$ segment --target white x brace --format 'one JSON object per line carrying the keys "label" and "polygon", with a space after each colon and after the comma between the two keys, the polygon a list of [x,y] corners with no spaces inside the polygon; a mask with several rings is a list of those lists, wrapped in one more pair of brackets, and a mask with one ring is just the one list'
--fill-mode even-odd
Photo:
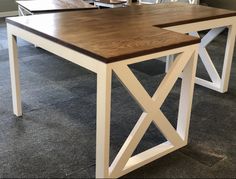
{"label": "white x brace", "polygon": [[[98,92],[97,101],[99,106],[99,101],[102,100],[102,105],[106,107],[106,111],[104,111],[103,117],[106,116],[107,120],[103,122],[107,125],[99,126],[97,129],[97,138],[105,137],[96,146],[101,149],[101,146],[106,147],[101,150],[105,152],[103,157],[101,160],[101,153],[97,153],[97,159],[104,162],[103,165],[97,163],[97,171],[103,171],[103,173],[97,173],[97,177],[101,177],[116,178],[121,176],[169,153],[186,145],[187,144],[189,124],[191,107],[197,59],[197,51],[192,47],[177,56],[176,60],[173,63],[165,77],[152,97],[151,98],[144,88],[125,63],[120,62],[112,64],[103,75],[102,79],[98,77],[98,91],[101,86],[106,86],[105,92]],[[109,166],[109,147],[110,107],[111,76],[113,70],[121,82],[144,111],[115,158],[110,167]],[[173,87],[178,78],[182,73],[182,83],[179,107],[177,130],[172,126],[160,109],[163,103]],[[153,122],[165,137],[168,141],[134,156],[132,154],[152,122]],[[98,111],[102,110],[98,105]],[[101,83],[104,85],[99,85]]]}
{"label": "white x brace", "polygon": [[[199,37],[198,31],[206,30],[211,29],[201,40],[199,51],[199,55],[210,77],[211,81],[206,80],[201,78],[196,78],[195,83],[213,90],[223,93],[227,92],[229,83],[231,69],[232,63],[235,44],[236,30],[236,17],[227,17],[229,18],[224,18],[205,21],[198,22],[194,23],[179,25],[180,26],[167,27],[166,29],[178,32],[184,33],[188,33],[191,35]],[[228,34],[226,46],[225,51],[225,55],[223,61],[222,74],[220,75],[217,71],[209,54],[206,49],[206,48],[220,33],[227,28],[228,30]],[[171,65],[174,60],[174,56],[167,56],[166,70],[167,72]]]}

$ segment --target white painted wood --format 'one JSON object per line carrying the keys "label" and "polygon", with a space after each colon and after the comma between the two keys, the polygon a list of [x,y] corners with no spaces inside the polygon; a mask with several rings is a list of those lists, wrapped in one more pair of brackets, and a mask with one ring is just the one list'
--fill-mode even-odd
{"label": "white painted wood", "polygon": [[34,14],[22,6],[20,5],[18,5],[18,12],[19,16],[23,16],[32,15]]}
{"label": "white painted wood", "polygon": [[161,110],[157,110],[155,113],[155,118],[154,116],[153,121],[156,126],[161,132],[169,142],[175,146],[181,146],[183,143],[183,141],[178,134],[174,128],[170,123],[163,113],[162,114]]}
{"label": "white painted wood", "polygon": [[153,96],[152,99],[156,101],[156,102],[155,106],[159,108],[160,108],[166,98],[177,80],[179,76],[183,70],[188,61],[191,56],[193,52],[193,47],[191,50],[191,47],[188,51],[182,54],[178,55],[176,59],[159,86],[159,87]]}
{"label": "white painted wood", "polygon": [[174,61],[174,55],[170,55],[166,57],[166,63],[165,72],[167,73]]}
{"label": "white painted wood", "polygon": [[[198,32],[190,32],[189,35],[194,36],[196,37],[201,38]],[[201,39],[201,41],[202,41],[202,40]]]}
{"label": "white painted wood", "polygon": [[217,84],[220,83],[221,79],[212,61],[210,56],[207,51],[205,47],[204,49],[201,45],[199,51],[199,55],[209,75],[212,81],[213,82]]}
{"label": "white painted wood", "polygon": [[[187,101],[186,103],[180,102],[181,107],[180,113],[185,113],[180,115],[181,121],[180,130],[185,131],[184,135],[187,135],[189,125],[192,97],[196,68],[197,54],[192,57],[197,48],[198,50],[198,45],[192,45],[187,48],[174,62],[163,81],[156,91],[153,97],[150,97],[146,91],[128,67],[127,64],[117,63],[111,64],[111,66],[117,76],[135,100],[137,101],[144,111],[137,123],[123,145],[109,169],[111,178],[116,178],[153,160],[183,146],[187,144],[186,141],[187,136],[180,136],[178,130],[177,132],[161,111],[160,108],[166,97],[173,87],[174,84],[177,80],[179,75],[184,71],[184,79],[182,90],[181,101]],[[131,156],[137,146],[151,123],[152,121],[168,141],[168,142],[148,150],[131,158]],[[186,77],[188,74],[190,77]],[[188,126],[184,126],[185,123]]]}
{"label": "white painted wood", "polygon": [[13,111],[16,116],[22,116],[21,95],[20,86],[19,67],[18,56],[17,41],[16,36],[12,35],[9,29],[8,30],[8,37],[9,55],[10,66],[11,80],[12,95],[13,105]]}
{"label": "white painted wood", "polygon": [[20,6],[18,4],[18,15],[20,16],[24,16],[24,14]]}
{"label": "white painted wood", "polygon": [[216,92],[221,92],[220,89],[220,85],[218,82],[217,84],[203,79],[196,77],[195,82],[197,84],[210,89],[213,90],[218,91]]}
{"label": "white painted wood", "polygon": [[[225,28],[226,27],[220,27],[222,28],[218,28],[210,30],[202,39],[200,45],[199,54],[202,61],[213,83],[218,84],[222,83],[221,82],[221,79],[214,65],[210,56],[207,51],[206,46],[214,40]],[[196,32],[192,33],[189,34],[195,36],[200,37],[198,33]]]}
{"label": "white painted wood", "polygon": [[180,148],[173,146],[170,142],[166,142],[157,146],[145,151],[130,158],[127,163],[124,169],[121,173],[121,175],[124,175],[130,172],[147,164],[164,156]]}
{"label": "white painted wood", "polygon": [[186,33],[195,32],[212,29],[221,27],[225,27],[230,26],[236,21],[236,17],[234,15],[233,17],[221,18],[212,20],[200,21],[200,22],[184,24],[176,26],[172,26],[165,28],[163,29],[165,29],[181,33],[186,34]]}
{"label": "white painted wood", "polygon": [[115,62],[110,65],[115,66],[117,66],[119,64],[124,65],[124,64],[128,65],[141,62],[147,61],[153,59],[157,59],[161,57],[165,57],[170,55],[171,54],[176,54],[181,53],[189,49],[190,48],[194,48],[197,46],[195,45],[189,45],[191,46],[187,46],[178,48],[165,51],[160,51],[162,52],[155,53],[148,55],[136,57],[128,59],[123,60],[122,62]]}
{"label": "white painted wood", "polygon": [[[122,170],[143,136],[152,121],[153,121],[166,138],[175,146],[182,146],[183,142],[178,134],[160,110],[161,105],[164,101],[174,84],[177,80],[179,74],[181,74],[190,57],[191,57],[194,50],[195,49],[191,48],[189,50],[182,55],[182,53],[177,59],[171,69],[167,74],[163,81],[157,90],[153,98],[150,97],[137,79],[133,74],[130,69],[126,66],[118,65],[112,67],[114,71],[123,84],[134,98],[146,112],[143,113],[136,125],[132,131],[124,144],[110,167],[111,177],[117,176]],[[178,68],[178,70],[175,69]]]}
{"label": "white painted wood", "polygon": [[[222,93],[227,92],[229,84],[229,81],[231,68],[233,56],[235,43],[235,34],[236,36],[234,25],[235,27],[236,17],[228,17],[226,18],[222,18],[213,20],[203,21],[195,23],[184,24],[182,25],[169,27],[167,28],[166,29],[182,33],[190,33],[190,34],[195,36],[199,36],[197,32],[198,31],[206,30],[211,29],[206,36],[202,38],[202,40],[199,51],[199,54],[210,77],[212,81],[213,82],[198,78],[195,79],[196,84],[201,85],[208,88]],[[226,27],[227,27],[234,30],[229,30],[228,36],[227,38],[227,42],[223,67],[223,71],[221,77],[218,73],[206,49],[206,46],[216,38]],[[169,66],[169,62],[166,66],[166,67],[168,71]]]}
{"label": "white painted wood", "polygon": [[108,178],[109,176],[109,164],[110,132],[110,123],[111,95],[111,84],[112,72],[111,68],[107,65],[104,64],[102,68],[100,68],[98,73],[97,74],[97,110],[96,135],[96,178]]}
{"label": "white painted wood", "polygon": [[220,28],[215,28],[210,30],[201,40],[201,46],[203,47],[207,47],[207,45],[208,45],[219,35],[224,31],[226,27],[218,27]]}
{"label": "white painted wood", "polygon": [[182,81],[180,98],[177,125],[177,131],[180,136],[181,136],[185,143],[186,145],[188,141],[189,128],[191,111],[192,107],[192,101],[194,88],[194,84],[196,72],[197,62],[198,58],[198,54],[197,49],[193,54],[190,61],[188,63],[183,71],[182,76]]}
{"label": "white painted wood", "polygon": [[150,125],[152,121],[152,118],[153,116],[147,113],[143,113],[128,137],[117,155],[114,160],[110,168],[110,176],[111,178],[116,177],[114,178],[119,177],[119,175],[122,171],[126,164],[129,159],[139,143]]}
{"label": "white painted wood", "polygon": [[137,102],[143,110],[143,111],[148,112],[153,105],[154,102],[141,84],[135,76],[128,67],[127,65],[118,65],[114,66],[113,64],[113,69],[118,78],[119,78],[121,82],[124,86],[130,93],[132,96]]}
{"label": "white painted wood", "polygon": [[222,76],[222,81],[220,89],[221,92],[223,93],[228,91],[229,82],[231,69],[233,57],[235,44],[236,28],[236,21],[233,22],[235,23],[231,26],[229,26],[229,30],[228,35],[226,47],[224,60]]}

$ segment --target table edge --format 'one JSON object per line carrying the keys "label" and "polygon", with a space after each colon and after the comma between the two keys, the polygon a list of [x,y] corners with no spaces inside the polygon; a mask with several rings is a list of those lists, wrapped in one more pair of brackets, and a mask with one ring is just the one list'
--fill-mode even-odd
{"label": "table edge", "polygon": [[176,26],[184,25],[188,24],[201,22],[206,21],[219,19],[233,17],[235,16],[236,18],[236,11],[230,11],[232,12],[228,14],[216,15],[212,17],[204,17],[196,19],[184,20],[177,22],[166,23],[157,25],[153,25],[153,26],[161,28],[164,28]]}

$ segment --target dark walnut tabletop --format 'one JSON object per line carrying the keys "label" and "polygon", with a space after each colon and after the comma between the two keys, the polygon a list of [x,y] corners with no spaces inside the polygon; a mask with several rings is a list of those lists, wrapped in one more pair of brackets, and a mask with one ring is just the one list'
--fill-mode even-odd
{"label": "dark walnut tabletop", "polygon": [[164,5],[131,6],[126,8],[108,9],[85,11],[78,11],[38,15],[23,17],[15,17],[7,19],[7,23],[12,24],[51,40],[55,42],[102,61],[106,63],[123,60],[129,58],[155,53],[165,50],[176,48],[188,45],[199,43],[200,39],[186,35],[181,34],[162,29],[154,26],[166,27],[169,24],[179,24],[191,21],[200,21],[205,19],[235,16],[236,12],[201,6],[180,4],[168,4]]}
{"label": "dark walnut tabletop", "polygon": [[23,7],[29,11],[33,13],[39,13],[63,11],[78,10],[92,9],[96,9],[96,7],[82,0],[23,0],[24,1],[16,1],[18,5],[22,6]]}

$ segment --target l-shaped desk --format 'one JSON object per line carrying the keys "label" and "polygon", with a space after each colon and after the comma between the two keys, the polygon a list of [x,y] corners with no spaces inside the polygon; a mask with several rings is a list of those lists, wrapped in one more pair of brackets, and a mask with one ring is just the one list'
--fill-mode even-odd
{"label": "l-shaped desk", "polygon": [[[74,12],[68,12],[21,17],[8,18],[7,23],[9,43],[9,52],[11,75],[14,114],[18,116],[22,115],[18,58],[16,36],[24,39],[63,58],[94,72],[97,74],[97,85],[96,162],[96,177],[103,178],[115,178],[123,175],[186,145],[188,140],[188,134],[196,70],[198,51],[213,82],[208,82],[197,78],[197,83],[220,92],[227,91],[236,33],[236,12],[195,5],[186,5],[181,3],[144,6],[135,6],[124,8]],[[139,119],[111,165],[109,161],[110,141],[111,76],[113,71],[119,79],[144,111]],[[154,94],[150,96],[129,68],[128,65],[152,59],[172,55],[176,55],[175,59],[169,66],[166,75]],[[226,27],[229,28],[229,33],[224,62],[222,77],[217,76],[215,69],[205,49],[206,45]],[[180,75],[182,79],[177,126],[175,130],[161,110],[162,105]],[[168,141],[132,157],[133,152],[148,128],[152,122],[156,125]],[[199,38],[187,35],[185,33],[197,34],[198,30],[213,29],[200,42]]]}

